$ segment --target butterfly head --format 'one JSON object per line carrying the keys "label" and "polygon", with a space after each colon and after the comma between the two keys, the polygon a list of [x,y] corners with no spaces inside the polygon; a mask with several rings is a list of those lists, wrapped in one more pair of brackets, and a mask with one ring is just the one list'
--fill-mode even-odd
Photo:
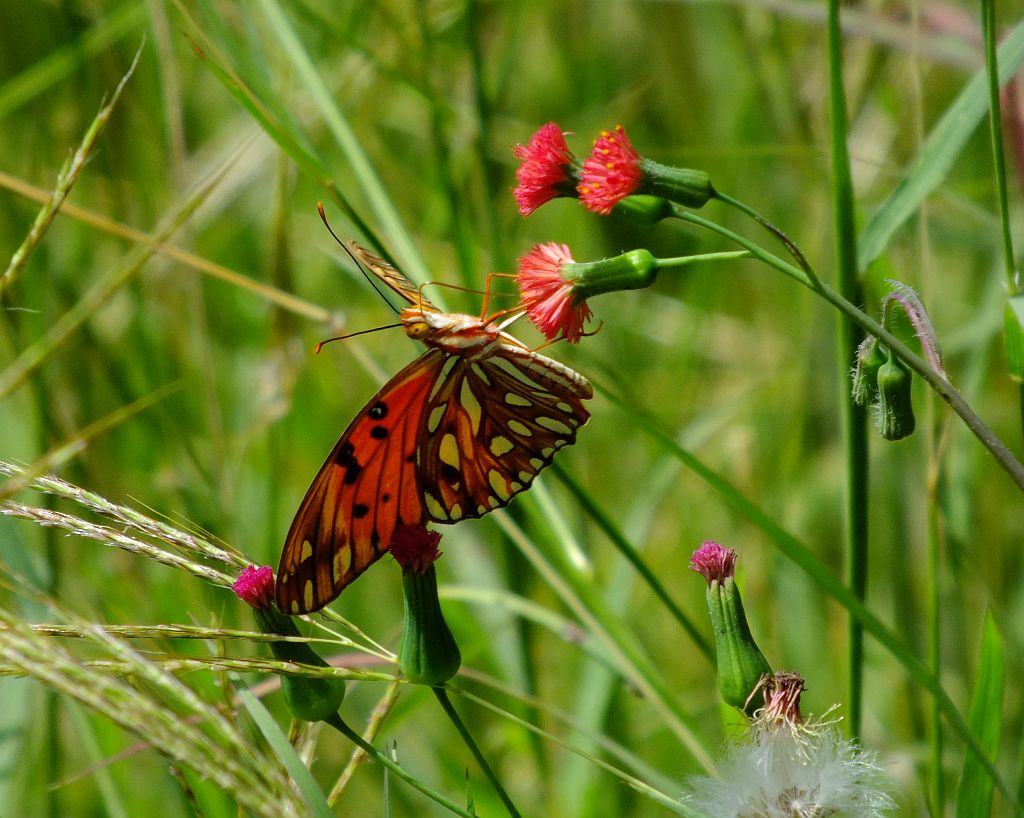
{"label": "butterfly head", "polygon": [[410,307],[403,310],[401,316],[401,325],[408,337],[414,340],[424,340],[433,333],[436,329],[433,324],[429,319],[434,316],[428,313],[424,313],[421,309]]}

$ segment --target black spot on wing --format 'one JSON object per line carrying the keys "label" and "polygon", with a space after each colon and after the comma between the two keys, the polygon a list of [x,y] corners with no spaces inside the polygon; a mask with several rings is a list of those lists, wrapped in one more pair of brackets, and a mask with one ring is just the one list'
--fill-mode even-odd
{"label": "black spot on wing", "polygon": [[381,425],[376,425],[370,429],[370,436],[375,439],[379,440],[383,440],[387,438],[389,431],[385,426]]}
{"label": "black spot on wing", "polygon": [[358,479],[364,468],[353,458],[351,458],[346,467],[343,482],[350,485],[355,483]]}
{"label": "black spot on wing", "polygon": [[354,445],[350,442],[345,442],[338,450],[335,456],[335,462],[340,466],[347,466],[354,461],[353,457],[354,453]]}
{"label": "black spot on wing", "polygon": [[449,484],[452,485],[459,483],[461,476],[459,469],[447,463],[442,463],[441,465],[440,472],[442,479]]}
{"label": "black spot on wing", "polygon": [[379,420],[384,418],[387,416],[389,409],[386,403],[382,401],[378,401],[374,405],[370,407],[366,415],[372,419]]}

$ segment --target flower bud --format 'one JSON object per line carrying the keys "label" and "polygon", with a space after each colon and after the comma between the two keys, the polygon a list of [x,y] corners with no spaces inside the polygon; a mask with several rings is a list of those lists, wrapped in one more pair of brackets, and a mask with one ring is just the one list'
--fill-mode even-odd
{"label": "flower bud", "polygon": [[704,543],[691,557],[690,567],[704,576],[707,582],[706,598],[712,623],[716,647],[719,693],[726,703],[743,711],[750,717],[758,708],[754,697],[764,676],[771,673],[771,668],[751,635],[738,589],[734,581],[735,551],[709,541]]}
{"label": "flower bud", "polygon": [[443,617],[438,597],[434,563],[441,553],[437,549],[441,534],[428,531],[424,527],[407,525],[397,529],[391,547],[392,554],[403,570],[404,619],[402,644],[399,653],[399,662],[403,675],[411,682],[428,685],[440,685],[455,675],[461,665],[461,655],[455,639]]}
{"label": "flower bud", "polygon": [[909,369],[904,362],[894,355],[890,354],[887,362],[880,367],[877,374],[878,398],[875,404],[874,420],[876,427],[883,438],[892,441],[900,440],[912,434],[915,428],[915,421],[911,398],[912,377]]}
{"label": "flower bud", "polygon": [[[282,686],[287,706],[295,718],[306,721],[319,721],[328,719],[337,713],[345,694],[344,679],[318,678],[281,675]],[[237,595],[251,606],[256,623],[261,632],[283,636],[301,636],[291,618],[281,613],[272,603],[274,582],[272,569],[268,566],[261,567],[249,566],[240,576],[233,587]],[[299,663],[316,667],[330,667],[306,642],[282,641],[269,642],[272,652],[279,661]]]}
{"label": "flower bud", "polygon": [[599,294],[621,290],[643,289],[654,283],[658,270],[658,260],[646,249],[639,248],[613,257],[591,262],[575,262],[564,267],[565,274],[572,279],[574,299],[582,301]]}
{"label": "flower bud", "polygon": [[617,202],[612,211],[614,215],[644,227],[650,227],[665,219],[673,216],[671,202],[666,198],[650,195],[630,195]]}
{"label": "flower bud", "polygon": [[707,172],[689,168],[679,168],[658,163],[648,159],[641,159],[640,164],[644,177],[641,187],[642,192],[659,196],[686,207],[700,209],[715,194]]}
{"label": "flower bud", "polygon": [[868,405],[874,401],[878,392],[878,372],[887,359],[882,347],[874,336],[869,336],[858,346],[854,367],[852,373],[852,382],[851,389],[853,402],[860,406]]}

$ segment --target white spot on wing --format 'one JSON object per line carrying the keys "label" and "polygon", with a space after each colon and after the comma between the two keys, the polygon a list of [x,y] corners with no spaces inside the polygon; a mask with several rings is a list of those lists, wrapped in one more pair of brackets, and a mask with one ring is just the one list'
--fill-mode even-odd
{"label": "white spot on wing", "polygon": [[532,401],[518,393],[510,391],[505,394],[504,400],[507,405],[525,407],[533,406]]}
{"label": "white spot on wing", "polygon": [[500,435],[496,435],[491,439],[489,447],[492,454],[499,457],[511,451],[514,447],[513,443],[506,437]]}
{"label": "white spot on wing", "polygon": [[507,501],[511,496],[508,486],[504,477],[497,471],[493,469],[488,472],[488,480],[492,489],[499,498],[503,501]]}
{"label": "white spot on wing", "polygon": [[460,464],[459,451],[455,435],[448,433],[443,436],[439,449],[439,457],[442,462],[457,468]]}
{"label": "white spot on wing", "polygon": [[523,437],[531,437],[532,433],[531,429],[517,419],[511,419],[508,423],[508,428],[513,432]]}
{"label": "white spot on wing", "polygon": [[428,492],[424,492],[423,495],[425,506],[432,519],[444,522],[448,520],[448,516],[444,508],[438,500],[433,495]]}
{"label": "white spot on wing", "polygon": [[567,435],[571,435],[573,430],[563,422],[559,420],[545,416],[538,416],[533,420],[540,426],[558,434]]}
{"label": "white spot on wing", "polygon": [[444,415],[447,405],[448,404],[443,403],[433,408],[428,418],[427,427],[428,431],[432,434],[437,430]]}

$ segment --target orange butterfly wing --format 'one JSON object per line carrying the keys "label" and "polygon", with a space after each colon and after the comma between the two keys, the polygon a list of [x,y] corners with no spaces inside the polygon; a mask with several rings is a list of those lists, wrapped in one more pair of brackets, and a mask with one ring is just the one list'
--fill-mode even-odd
{"label": "orange butterfly wing", "polygon": [[446,356],[438,350],[430,350],[404,368],[368,403],[347,428],[311,484],[288,531],[277,574],[276,598],[279,609],[290,614],[308,613],[322,608],[389,548],[395,528],[402,524],[417,525],[425,523],[422,495],[415,469],[417,442],[427,397]]}
{"label": "orange butterfly wing", "polygon": [[[390,548],[394,532],[400,525],[423,525],[429,520],[444,523],[480,516],[507,503],[550,463],[557,449],[574,442],[576,432],[590,417],[582,402],[593,394],[590,384],[574,371],[525,347],[513,338],[499,332],[497,348],[486,355],[460,354],[460,347],[430,349],[391,379],[350,424],[312,482],[289,529],[277,574],[276,598],[279,609],[290,614],[310,613],[324,606]],[[422,312],[441,313],[395,267],[353,242],[345,242],[348,250],[384,283]]]}
{"label": "orange butterfly wing", "polygon": [[593,395],[589,383],[571,369],[532,351],[505,343],[493,356],[477,361],[458,358],[452,366],[450,375],[436,386],[428,408],[418,468],[427,515],[438,523],[478,517],[509,502],[513,496],[526,489],[540,470],[549,465],[557,450],[574,442],[577,429],[586,423],[590,415],[581,402]]}

